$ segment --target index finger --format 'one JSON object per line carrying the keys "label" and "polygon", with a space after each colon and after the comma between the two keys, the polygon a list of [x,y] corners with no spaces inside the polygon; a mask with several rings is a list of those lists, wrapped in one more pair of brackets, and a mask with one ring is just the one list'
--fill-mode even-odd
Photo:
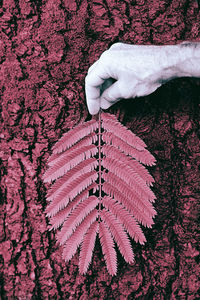
{"label": "index finger", "polygon": [[86,99],[89,112],[93,115],[98,113],[100,106],[100,87],[104,82],[106,79],[110,78],[110,75],[109,74],[102,65],[98,64],[96,64],[85,78],[85,87]]}

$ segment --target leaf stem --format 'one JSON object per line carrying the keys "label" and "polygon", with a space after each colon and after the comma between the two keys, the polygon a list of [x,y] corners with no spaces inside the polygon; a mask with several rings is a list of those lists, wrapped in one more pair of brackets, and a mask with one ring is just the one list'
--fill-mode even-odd
{"label": "leaf stem", "polygon": [[99,215],[98,220],[100,223],[100,211],[102,195],[102,182],[101,165],[101,147],[102,137],[101,139],[102,132],[101,128],[102,128],[101,112],[101,108],[99,111],[98,128],[98,147],[99,163]]}

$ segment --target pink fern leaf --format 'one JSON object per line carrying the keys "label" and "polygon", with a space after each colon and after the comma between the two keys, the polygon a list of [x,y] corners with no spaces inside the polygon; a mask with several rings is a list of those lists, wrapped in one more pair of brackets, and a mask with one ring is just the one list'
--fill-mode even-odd
{"label": "pink fern leaf", "polygon": [[129,234],[135,241],[141,243],[139,244],[144,244],[146,241],[146,239],[139,225],[132,214],[128,211],[126,210],[124,206],[117,202],[112,198],[108,196],[104,196],[102,200],[102,204],[111,212],[112,212],[124,227]]}
{"label": "pink fern leaf", "polygon": [[148,227],[151,227],[153,223],[154,223],[152,218],[153,216],[150,217],[147,213],[137,206],[135,202],[131,199],[125,196],[123,193],[116,189],[117,188],[108,182],[104,182],[102,186],[103,191],[108,195],[112,197],[117,201],[121,203],[141,224]]}
{"label": "pink fern leaf", "polygon": [[71,200],[78,194],[88,187],[98,178],[98,174],[94,171],[80,175],[77,179],[72,182],[71,186],[67,186],[66,189],[63,189],[54,200],[49,205],[46,210],[47,216],[51,216],[55,215],[58,211],[65,207],[69,202]]}
{"label": "pink fern leaf", "polygon": [[97,183],[93,183],[88,187],[89,188],[84,190],[73,199],[73,201],[69,202],[68,205],[58,212],[53,216],[51,218],[50,222],[52,226],[51,225],[50,230],[55,229],[62,225],[68,216],[77,205],[79,203],[85,199],[89,197],[89,190],[95,189],[98,187]]}
{"label": "pink fern leaf", "polygon": [[110,117],[110,114],[102,113],[102,127],[108,131],[110,132],[111,131],[112,132],[121,139],[131,146],[137,149],[138,150],[144,150],[144,149],[146,146],[146,144],[138,137],[129,130],[118,121],[117,118],[114,120],[115,117]]}
{"label": "pink fern leaf", "polygon": [[[71,201],[62,209],[58,211],[55,215],[51,217],[50,222],[52,226],[49,230],[56,229],[61,225],[62,225],[65,220],[71,212],[77,205],[79,203],[85,199],[89,197],[89,190],[87,189],[85,189],[72,200],[74,201]],[[90,189],[91,188],[97,183],[93,183],[90,185]]]}
{"label": "pink fern leaf", "polygon": [[116,275],[117,271],[117,261],[116,252],[114,246],[114,242],[110,232],[108,228],[104,222],[100,222],[99,227],[99,232],[100,242],[102,247],[102,251],[104,255],[108,272],[112,275]]}
{"label": "pink fern leaf", "polygon": [[84,191],[76,196],[73,200],[74,201],[69,202],[68,205],[61,210],[60,210],[53,216],[52,217],[50,222],[52,226],[51,225],[50,230],[55,229],[62,225],[74,208],[82,201],[89,197],[89,192],[86,190],[84,190]]}
{"label": "pink fern leaf", "polygon": [[63,155],[62,159],[58,161],[55,165],[51,166],[46,172],[43,177],[45,182],[50,182],[62,176],[68,171],[72,168],[77,165],[82,161],[89,158],[94,156],[98,151],[97,147],[94,145],[91,145],[87,146],[82,147],[84,148],[77,149],[67,156]]}
{"label": "pink fern leaf", "polygon": [[107,157],[115,157],[115,159],[116,159],[125,163],[126,163],[126,165],[130,166],[133,171],[137,173],[144,182],[148,185],[152,185],[153,182],[154,184],[154,180],[153,178],[149,173],[147,169],[141,164],[133,158],[129,156],[125,155],[126,154],[119,149],[111,145],[104,144],[102,147],[102,153]]}
{"label": "pink fern leaf", "polygon": [[115,173],[110,172],[108,173],[103,173],[102,176],[105,181],[110,183],[115,189],[116,190],[120,191],[123,195],[124,194],[127,199],[133,199],[131,200],[135,203],[138,208],[151,217],[152,215],[153,217],[156,213],[151,202],[148,201],[148,198],[145,199],[139,195],[138,194],[135,190],[131,189],[131,187],[119,177],[114,174]]}
{"label": "pink fern leaf", "polygon": [[80,274],[84,274],[87,272],[89,265],[91,262],[95,244],[96,236],[98,232],[99,228],[99,224],[96,220],[90,227],[84,236],[83,241],[81,245],[80,255],[79,266],[79,270]]}
{"label": "pink fern leaf", "polygon": [[47,196],[47,200],[50,201],[54,199],[59,193],[69,185],[79,176],[83,174],[94,170],[98,165],[98,161],[94,158],[90,158],[88,159],[83,161],[76,166],[72,169],[68,171],[65,175],[60,178],[53,184],[48,192]]}
{"label": "pink fern leaf", "polygon": [[63,137],[54,145],[53,149],[53,153],[59,153],[69,148],[76,143],[81,139],[86,136],[95,131],[98,127],[98,123],[97,121],[93,119],[94,120],[89,121],[86,123],[80,124],[75,127],[72,131],[69,131],[63,135]]}
{"label": "pink fern leaf", "polygon": [[91,262],[97,234],[98,234],[108,273],[115,276],[117,270],[117,261],[114,240],[125,260],[129,263],[134,262],[134,255],[130,243],[129,236],[142,245],[146,240],[139,223],[150,228],[153,223],[153,218],[156,214],[152,204],[156,198],[150,187],[155,182],[153,178],[142,164],[150,166],[155,165],[155,159],[147,149],[144,142],[119,122],[115,116],[100,112],[97,119],[97,115],[90,121],[77,126],[65,134],[53,147],[53,153],[48,160],[48,169],[43,176],[44,182],[50,182],[55,181],[51,186],[47,194],[48,205],[45,212],[50,219],[50,230],[58,228],[57,241],[63,246],[63,257],[66,262],[70,260],[80,245],[79,271],[82,275],[86,273]]}
{"label": "pink fern leaf", "polygon": [[149,166],[153,166],[154,165],[156,161],[154,157],[150,154],[148,150],[145,149],[141,151],[131,146],[124,141],[120,138],[111,132],[107,132],[107,131],[102,133],[102,141],[106,143],[112,145],[117,148],[118,148],[122,151],[127,155],[129,155],[136,159],[138,161],[144,164]]}
{"label": "pink fern leaf", "polygon": [[48,161],[48,165],[51,166],[55,165],[58,162],[63,158],[63,156],[67,157],[76,150],[81,148],[85,146],[88,146],[95,143],[97,141],[97,137],[96,133],[93,132],[88,136],[83,137],[83,138],[73,145],[73,147],[68,148],[66,151],[65,150],[63,155],[62,153],[64,152],[61,152],[54,154],[54,153],[49,157]]}
{"label": "pink fern leaf", "polygon": [[154,194],[151,190],[136,172],[129,166],[123,162],[120,162],[119,160],[108,157],[103,157],[102,162],[103,167],[114,173],[115,175],[119,177],[126,182],[127,186],[128,185],[137,192],[140,196],[145,198],[145,197],[152,202],[155,198]]}
{"label": "pink fern leaf", "polygon": [[[82,222],[64,244],[63,257],[65,261],[69,261],[73,256],[76,252],[77,248],[79,247],[83,240],[83,237],[85,241],[86,240],[86,251],[84,250],[85,246],[82,246],[82,248],[80,254],[80,266],[81,264],[80,271],[85,270],[85,260],[89,263],[89,261],[88,256],[92,257],[92,252],[93,250],[91,246],[95,244],[91,244],[91,240],[92,236],[88,235],[88,229],[93,230],[90,228],[96,228],[98,224],[99,223],[95,222],[97,217],[98,217],[98,213],[97,210],[93,210]],[[87,238],[84,237],[86,233],[87,231]],[[81,262],[81,260],[84,261],[84,262]]]}
{"label": "pink fern leaf", "polygon": [[65,242],[70,236],[76,228],[89,213],[97,206],[98,202],[98,198],[94,196],[91,196],[76,206],[75,208],[66,220],[61,230],[58,234],[57,237],[57,241],[61,243],[59,244],[64,244]]}
{"label": "pink fern leaf", "polygon": [[117,244],[120,251],[125,260],[129,263],[131,263],[134,261],[134,257],[129,238],[128,238],[127,234],[124,230],[123,226],[122,225],[110,211],[106,211],[104,208],[102,211],[101,209],[100,215],[103,220],[109,229],[114,239]]}

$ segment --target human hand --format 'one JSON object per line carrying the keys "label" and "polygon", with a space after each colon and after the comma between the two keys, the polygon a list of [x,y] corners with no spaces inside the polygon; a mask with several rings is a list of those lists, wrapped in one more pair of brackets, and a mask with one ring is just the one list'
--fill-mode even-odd
{"label": "human hand", "polygon": [[156,46],[146,45],[130,45],[122,43],[116,43],[101,55],[98,61],[91,66],[85,79],[85,87],[88,110],[92,115],[97,114],[100,108],[107,109],[121,99],[133,98],[147,95],[153,92],[165,82],[173,78],[180,76],[179,71],[180,56],[184,60],[183,52],[180,51],[179,45]]}

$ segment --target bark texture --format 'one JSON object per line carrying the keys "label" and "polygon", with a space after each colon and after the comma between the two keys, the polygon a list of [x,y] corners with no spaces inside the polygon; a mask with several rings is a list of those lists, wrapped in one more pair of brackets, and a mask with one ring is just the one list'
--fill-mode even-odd
{"label": "bark texture", "polygon": [[47,184],[43,184],[42,178],[52,146],[67,130],[90,117],[87,110],[84,91],[84,79],[90,65],[113,43],[119,41],[138,44],[173,44],[186,40],[199,41],[200,21],[199,1],[193,0],[146,0],[123,1],[111,0],[92,1],[88,0],[4,0],[0,5],[0,172],[0,287],[1,299],[180,299],[198,299],[200,271],[199,266],[198,221],[200,182],[199,178],[200,160],[200,79],[187,78],[170,81],[150,96],[122,101],[113,107],[109,111],[117,115],[120,121],[143,139],[157,160],[157,165],[149,169],[156,182],[153,189],[157,197],[155,205],[158,214],[152,229],[144,229],[147,241],[144,247],[132,242],[135,258],[135,265],[127,265],[118,252],[118,276],[111,277],[107,272],[99,242],[97,240],[92,264],[86,276],[78,275],[78,254],[66,265],[62,258],[62,249],[56,244],[55,232],[48,232],[48,220],[45,216]]}

